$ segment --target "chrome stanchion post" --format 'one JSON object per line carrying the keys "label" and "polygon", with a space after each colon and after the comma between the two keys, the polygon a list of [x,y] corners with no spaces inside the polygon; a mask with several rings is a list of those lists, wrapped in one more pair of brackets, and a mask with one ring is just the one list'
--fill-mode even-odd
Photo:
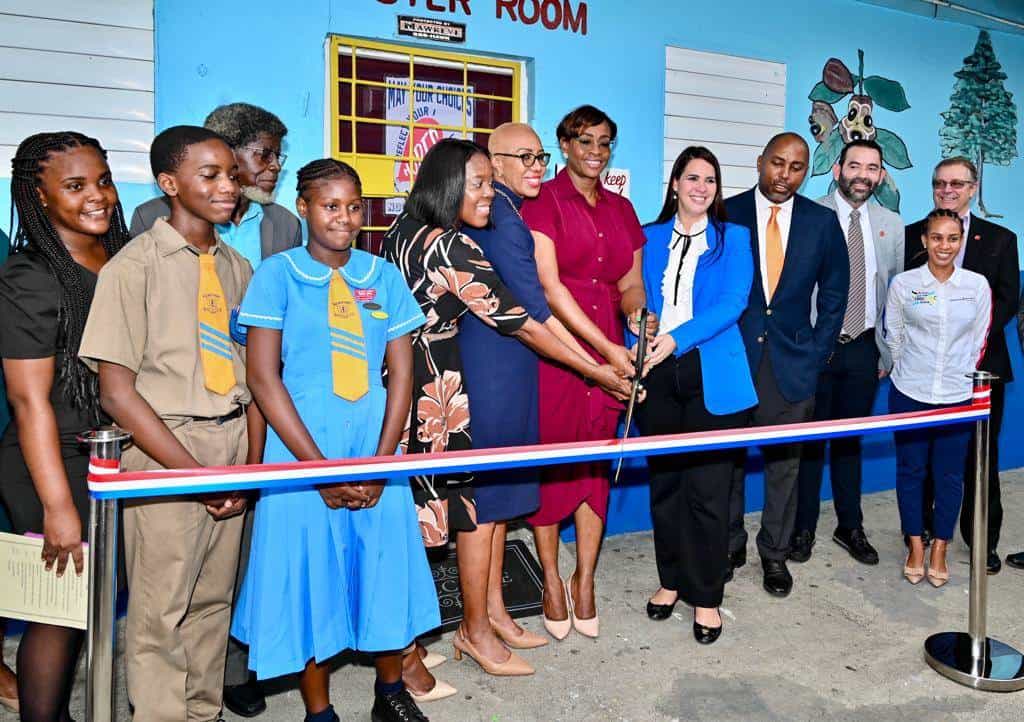
{"label": "chrome stanchion post", "polygon": [[[1013,647],[987,636],[987,563],[989,448],[991,442],[989,416],[976,421],[974,452],[974,498],[963,502],[973,504],[973,520],[969,592],[969,632],[944,632],[932,635],[924,642],[925,661],[938,673],[961,684],[982,690],[1007,692],[1024,689],[1024,656]],[[985,371],[975,371],[973,375],[973,406],[990,406],[991,384],[997,377]]]}
{"label": "chrome stanchion post", "polygon": [[[118,505],[115,499],[101,499],[91,496],[88,542],[89,599],[88,604],[86,722],[111,722],[114,718],[113,706],[114,628],[116,598]],[[121,444],[129,438],[131,434],[115,426],[100,428],[81,434],[79,440],[90,445],[90,474],[116,473],[120,470]]]}

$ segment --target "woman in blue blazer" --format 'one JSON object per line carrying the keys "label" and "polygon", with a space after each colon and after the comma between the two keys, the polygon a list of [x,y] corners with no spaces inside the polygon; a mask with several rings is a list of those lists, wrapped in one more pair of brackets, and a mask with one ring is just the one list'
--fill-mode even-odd
{"label": "woman in blue blazer", "polygon": [[[660,328],[649,349],[646,367],[646,401],[639,407],[638,420],[644,434],[651,435],[718,430],[743,426],[757,399],[737,322],[747,303],[754,274],[749,230],[726,221],[719,162],[707,148],[692,146],[684,150],[674,163],[664,205],[657,220],[644,228],[647,240],[643,255],[643,277],[649,306],[659,315]],[[718,609],[723,597],[728,550],[729,490],[733,464],[729,450],[654,457],[649,458],[652,515],[657,566],[661,587],[648,603],[647,612],[652,619],[667,619],[679,598],[694,607],[693,633],[699,643],[712,644],[721,633],[722,621]]]}

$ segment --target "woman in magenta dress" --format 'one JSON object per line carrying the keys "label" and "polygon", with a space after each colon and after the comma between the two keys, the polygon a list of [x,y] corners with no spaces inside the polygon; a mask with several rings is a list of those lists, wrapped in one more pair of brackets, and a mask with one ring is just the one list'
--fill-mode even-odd
{"label": "woman in magenta dress", "polygon": [[[646,301],[641,274],[643,232],[630,201],[603,188],[599,176],[607,166],[617,131],[615,123],[602,111],[586,104],[567,114],[555,131],[567,164],[564,170],[544,184],[537,199],[525,202],[521,214],[534,235],[539,277],[552,311],[597,361],[611,363],[624,376],[632,375],[632,362],[623,342],[623,322],[636,317]],[[539,510],[530,518],[544,575],[544,623],[556,640],[566,637],[571,625],[586,636],[598,636],[598,614],[595,606],[594,575],[606,519],[609,490],[609,462],[588,462],[549,468],[541,485]],[[605,439],[614,437],[623,403],[563,367],[542,361],[539,370],[541,443]],[[573,515],[577,538],[577,567],[566,583],[559,577],[557,557],[559,523]]]}

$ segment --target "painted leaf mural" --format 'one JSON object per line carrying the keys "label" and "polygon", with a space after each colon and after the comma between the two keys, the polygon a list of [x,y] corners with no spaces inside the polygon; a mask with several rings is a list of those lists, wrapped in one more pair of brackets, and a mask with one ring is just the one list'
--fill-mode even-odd
{"label": "painted leaf mural", "polygon": [[[890,169],[900,170],[912,167],[907,147],[903,140],[892,131],[875,126],[875,113],[877,108],[892,112],[903,112],[910,107],[905,91],[899,82],[879,75],[864,76],[864,52],[858,49],[858,72],[854,74],[840,58],[829,58],[823,67],[822,78],[811,90],[808,97],[812,104],[809,120],[811,133],[818,142],[812,157],[812,176],[824,175],[837,162],[844,146],[854,140],[864,139],[875,140],[883,148],[883,159]],[[899,212],[900,194],[891,174],[886,174],[886,178],[875,190],[874,197],[882,205],[894,211]]]}
{"label": "painted leaf mural", "polygon": [[985,217],[1002,217],[986,208],[983,195],[984,164],[1009,165],[1018,155],[1016,142],[1018,120],[1012,94],[1004,86],[1007,76],[996,58],[989,33],[983,30],[979,34],[973,53],[964,59],[962,69],[955,73],[955,81],[948,111],[941,113],[943,124],[939,132],[943,158],[966,156],[974,162],[978,169],[978,209]]}

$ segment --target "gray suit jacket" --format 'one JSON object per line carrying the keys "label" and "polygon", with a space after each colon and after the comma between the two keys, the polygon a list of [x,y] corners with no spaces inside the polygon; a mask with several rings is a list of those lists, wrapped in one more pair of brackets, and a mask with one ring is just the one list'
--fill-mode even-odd
{"label": "gray suit jacket", "polygon": [[[262,206],[264,214],[260,228],[262,258],[302,245],[302,229],[298,218],[281,205],[273,203]],[[132,217],[129,231],[132,238],[151,228],[157,218],[170,216],[170,208],[165,196],[152,199],[136,208]]]}
{"label": "gray suit jacket", "polygon": [[[900,216],[870,199],[865,205],[872,231],[877,270],[876,287],[876,313],[875,336],[880,355],[880,368],[888,372],[892,366],[891,354],[884,340],[884,315],[889,283],[893,277],[904,270],[904,240],[905,226]],[[817,199],[817,203],[836,211],[834,192]],[[812,301],[812,316],[815,307]]]}

